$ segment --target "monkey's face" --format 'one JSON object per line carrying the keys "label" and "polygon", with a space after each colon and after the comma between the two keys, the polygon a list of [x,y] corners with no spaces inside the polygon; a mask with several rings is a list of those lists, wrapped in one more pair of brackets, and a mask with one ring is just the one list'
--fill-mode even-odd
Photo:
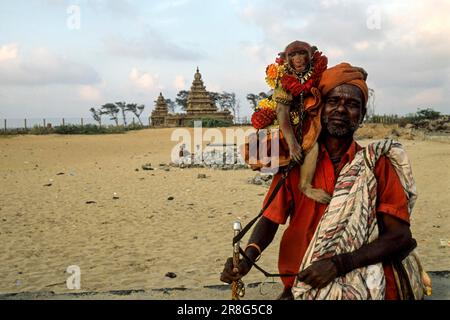
{"label": "monkey's face", "polygon": [[310,60],[310,56],[308,52],[305,50],[297,50],[299,51],[294,51],[290,53],[289,53],[288,57],[290,65],[294,68],[295,71],[300,72],[304,72],[306,69],[308,65]]}

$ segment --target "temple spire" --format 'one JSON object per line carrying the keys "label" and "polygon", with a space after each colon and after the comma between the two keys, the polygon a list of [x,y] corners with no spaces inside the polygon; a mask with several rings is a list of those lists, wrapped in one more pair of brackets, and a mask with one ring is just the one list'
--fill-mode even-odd
{"label": "temple spire", "polygon": [[187,113],[200,113],[198,114],[206,113],[217,112],[217,108],[211,99],[208,92],[207,92],[203,82],[201,74],[199,71],[198,65],[196,71],[194,78],[191,88],[189,92],[188,97]]}

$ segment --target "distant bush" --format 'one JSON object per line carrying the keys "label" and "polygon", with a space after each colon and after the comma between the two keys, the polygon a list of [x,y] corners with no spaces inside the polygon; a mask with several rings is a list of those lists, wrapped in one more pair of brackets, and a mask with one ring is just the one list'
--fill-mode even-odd
{"label": "distant bush", "polygon": [[202,123],[202,127],[210,127],[208,128],[217,127],[228,127],[232,125],[232,122],[230,121],[221,120],[217,119],[203,118],[205,119],[192,120],[187,123],[188,126],[190,127],[194,127],[195,120],[196,121],[201,121]]}
{"label": "distant bush", "polygon": [[32,129],[27,133],[35,135],[41,135],[50,134],[54,133],[54,129],[51,127],[45,127],[37,125],[34,125]]}
{"label": "distant bush", "polygon": [[100,126],[92,124],[83,125],[76,125],[68,124],[70,125],[58,126],[54,127],[54,133],[59,134],[112,134],[123,133],[127,130],[122,126]]}
{"label": "distant bush", "polygon": [[441,113],[437,111],[435,111],[431,108],[426,108],[428,109],[419,109],[416,113],[416,114],[420,121],[421,120],[427,119],[428,120],[434,120],[438,119],[441,115]]}
{"label": "distant bush", "polygon": [[30,131],[30,129],[20,128],[16,129],[7,129],[6,131],[4,130],[0,130],[0,135],[3,136],[20,135],[28,134]]}
{"label": "distant bush", "polygon": [[141,130],[146,128],[142,125],[137,123],[132,123],[130,124],[126,127],[127,132],[128,131],[137,130]]}

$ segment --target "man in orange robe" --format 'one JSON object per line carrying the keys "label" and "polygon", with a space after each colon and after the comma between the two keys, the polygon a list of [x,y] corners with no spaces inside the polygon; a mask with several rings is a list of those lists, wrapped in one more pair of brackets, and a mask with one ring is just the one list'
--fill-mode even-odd
{"label": "man in orange robe", "polygon": [[[316,202],[304,196],[298,189],[299,170],[290,170],[286,180],[254,229],[244,253],[254,262],[272,241],[280,224],[285,224],[289,217],[289,224],[282,237],[279,255],[279,270],[281,274],[295,274],[301,271],[299,279],[315,288],[323,288],[336,278],[357,268],[383,262],[386,284],[385,299],[398,299],[399,297],[390,261],[395,257],[404,255],[415,247],[415,241],[412,237],[409,224],[408,202],[400,181],[391,163],[386,157],[382,156],[376,164],[374,172],[377,183],[377,218],[381,227],[378,239],[363,246],[349,255],[337,255],[335,259],[323,259],[313,264],[304,270],[299,270],[304,255],[327,206]],[[322,131],[319,140],[320,150],[313,182],[313,187],[323,189],[333,195],[335,183],[341,169],[352,160],[361,148],[353,139],[353,135],[364,118],[368,96],[368,90],[362,70],[347,63],[342,63],[325,71],[320,82],[319,89],[323,98]],[[232,261],[228,259],[221,277],[222,281],[230,283],[243,277],[250,271],[252,264],[244,258],[240,263],[238,272],[233,272]],[[282,279],[285,288],[279,299],[291,299],[295,276]],[[271,187],[268,192],[265,202],[282,176],[281,172],[275,175]]]}

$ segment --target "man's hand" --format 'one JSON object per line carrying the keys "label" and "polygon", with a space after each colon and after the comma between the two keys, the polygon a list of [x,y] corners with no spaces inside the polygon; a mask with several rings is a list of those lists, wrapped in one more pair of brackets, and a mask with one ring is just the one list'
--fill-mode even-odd
{"label": "man's hand", "polygon": [[302,164],[303,160],[303,151],[301,147],[298,143],[297,141],[293,141],[293,142],[289,144],[289,148],[290,154],[291,159],[297,162],[298,163]]}
{"label": "man's hand", "polygon": [[334,280],[337,276],[338,272],[336,267],[334,263],[329,258],[314,262],[311,266],[301,272],[298,276],[298,280],[303,282],[309,285],[313,288],[320,289],[326,286]]}
{"label": "man's hand", "polygon": [[221,274],[220,280],[223,282],[231,284],[233,281],[237,281],[243,277],[249,272],[251,268],[251,264],[247,262],[247,260],[246,259],[240,260],[240,262],[238,266],[238,272],[235,272],[235,271],[233,267],[233,258],[229,257],[231,258],[228,258],[225,264],[223,272]]}

